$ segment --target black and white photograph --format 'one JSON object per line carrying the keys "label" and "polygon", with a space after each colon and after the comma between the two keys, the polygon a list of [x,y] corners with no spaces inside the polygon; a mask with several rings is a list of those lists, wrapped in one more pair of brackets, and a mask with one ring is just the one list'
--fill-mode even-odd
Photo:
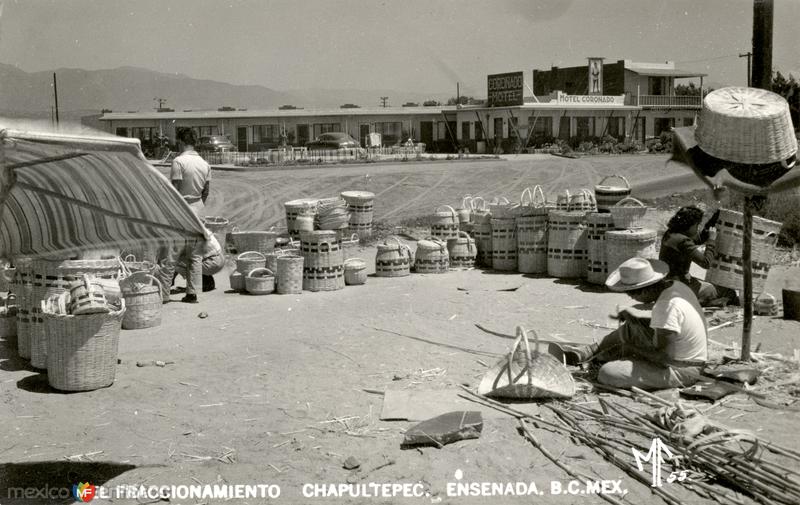
{"label": "black and white photograph", "polygon": [[800,492],[800,0],[0,0],[0,505],[74,504],[569,505],[797,505]]}

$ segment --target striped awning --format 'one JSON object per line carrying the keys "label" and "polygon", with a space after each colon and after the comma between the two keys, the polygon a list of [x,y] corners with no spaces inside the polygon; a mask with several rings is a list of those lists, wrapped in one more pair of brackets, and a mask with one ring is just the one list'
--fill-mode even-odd
{"label": "striped awning", "polygon": [[162,244],[188,238],[203,239],[205,231],[201,222],[167,178],[145,160],[136,139],[89,137],[2,130],[0,136],[0,252],[4,257],[23,256],[66,257],[85,250]]}

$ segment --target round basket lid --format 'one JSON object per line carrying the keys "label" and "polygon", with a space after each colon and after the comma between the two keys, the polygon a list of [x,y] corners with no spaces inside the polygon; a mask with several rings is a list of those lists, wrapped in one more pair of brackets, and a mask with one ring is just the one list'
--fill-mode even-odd
{"label": "round basket lid", "polygon": [[596,192],[611,193],[620,193],[629,194],[632,189],[624,186],[617,186],[599,185],[594,187]]}
{"label": "round basket lid", "polygon": [[366,262],[363,260],[353,258],[355,259],[349,259],[344,262],[344,268],[347,270],[360,270],[366,268]]}
{"label": "round basket lid", "polygon": [[294,207],[307,207],[316,205],[318,203],[318,199],[302,198],[303,199],[298,199],[290,201],[284,203],[285,206]]}
{"label": "round basket lid", "polygon": [[366,199],[374,198],[375,197],[374,193],[365,191],[345,191],[340,194],[341,197],[345,199],[351,198]]}
{"label": "round basket lid", "polygon": [[652,229],[640,228],[642,229],[611,230],[606,231],[606,238],[613,237],[624,239],[643,239],[654,238],[657,236],[657,232]]}

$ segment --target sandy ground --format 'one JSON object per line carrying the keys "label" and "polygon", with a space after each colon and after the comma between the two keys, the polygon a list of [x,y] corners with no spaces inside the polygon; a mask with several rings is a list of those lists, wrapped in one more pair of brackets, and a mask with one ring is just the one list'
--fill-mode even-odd
{"label": "sandy ground", "polygon": [[[518,434],[514,418],[498,414],[485,416],[482,437],[437,449],[401,450],[402,433],[414,423],[379,420],[384,397],[374,392],[391,390],[426,391],[477,385],[487,367],[510,348],[511,340],[481,332],[476,323],[501,333],[513,333],[516,324],[537,330],[540,338],[587,342],[600,339],[608,330],[596,326],[615,326],[606,316],[617,304],[628,304],[628,297],[566,280],[473,270],[398,278],[369,278],[367,284],[335,292],[294,295],[249,296],[226,292],[230,267],[216,276],[218,290],[202,295],[199,305],[165,304],[161,327],[121,332],[116,382],[112,387],[76,395],[51,391],[45,377],[17,358],[11,342],[0,342],[0,503],[67,503],[73,500],[9,500],[5,486],[60,486],[70,479],[106,485],[276,484],[281,487],[280,503],[605,503],[595,496],[550,495],[550,481],[568,482],[569,478]],[[375,214],[399,218],[469,191],[470,181],[487,194],[521,189],[536,174],[548,172],[550,188],[562,181],[580,188],[583,172],[568,180],[568,166],[557,169],[527,160],[517,163],[486,162],[490,175],[476,173],[476,164],[431,164],[430,172],[411,166],[377,167],[370,173],[371,189],[381,195]],[[231,209],[241,223],[271,223],[281,202],[295,197],[333,195],[364,179],[363,165],[291,171],[263,181],[257,174],[216,173],[212,210]],[[763,437],[798,450],[799,413],[764,409],[739,395],[735,406],[713,409],[712,418],[731,426],[756,430]],[[421,483],[427,495],[420,498],[310,498],[303,495],[304,484],[344,483],[354,476],[341,465],[349,455],[360,460],[363,470],[393,462],[364,476],[360,483]],[[621,479],[629,504],[653,500],[649,487],[638,483],[591,451],[549,431],[536,430],[545,446],[574,468],[601,479]],[[753,323],[753,346],[789,355],[800,346],[800,322],[758,316]],[[459,473],[463,482],[534,482],[547,493],[540,497],[452,497],[446,491]],[[778,267],[772,271],[767,290],[778,293],[786,278],[798,272]],[[740,340],[741,323],[713,332],[712,337],[723,343]],[[683,503],[707,503],[695,495],[674,486]],[[635,157],[627,166],[633,180],[646,179]],[[136,361],[174,361],[165,367],[136,367]],[[373,269],[375,248],[363,248],[359,253]],[[216,503],[220,500],[173,499],[171,503]],[[263,503],[267,500],[245,499],[233,502]],[[546,406],[528,407],[546,414]],[[592,401],[581,393],[575,401]],[[118,503],[137,503],[133,500],[109,500]]]}

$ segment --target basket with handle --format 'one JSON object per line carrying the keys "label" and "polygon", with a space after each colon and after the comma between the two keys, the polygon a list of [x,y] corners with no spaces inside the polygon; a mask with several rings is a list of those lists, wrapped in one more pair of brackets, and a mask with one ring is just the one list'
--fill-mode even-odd
{"label": "basket with handle", "polygon": [[564,211],[569,211],[569,204],[571,197],[569,190],[565,189],[564,192],[557,195],[555,205],[555,210]]}
{"label": "basket with handle", "polygon": [[614,229],[614,223],[613,216],[609,213],[598,213],[587,213],[587,281],[593,284],[604,285],[609,273],[605,241],[605,233]]}
{"label": "basket with handle", "polygon": [[651,229],[647,229],[637,228],[638,229],[615,230],[606,230],[604,239],[606,252],[607,272],[612,272],[618,268],[621,264],[629,259],[636,257],[654,259],[658,257],[656,248],[657,232]]}
{"label": "basket with handle", "polygon": [[303,289],[310,291],[329,291],[343,289],[345,285],[344,280],[344,260],[340,242],[337,237],[337,233],[328,229],[301,233],[301,252],[304,259],[303,270]]}
{"label": "basket with handle", "polygon": [[291,254],[292,253],[282,249],[275,249],[273,252],[265,255],[265,267],[274,273],[276,280],[276,284],[279,277],[277,266],[277,259],[285,255]]}
{"label": "basket with handle", "polygon": [[162,320],[162,284],[155,276],[145,272],[136,272],[120,281],[120,285],[127,309],[122,321],[122,328],[128,330],[148,328],[159,326]]}
{"label": "basket with handle", "polygon": [[386,239],[383,244],[378,244],[377,249],[375,263],[375,275],[378,277],[399,277],[408,276],[410,272],[410,267],[413,262],[410,249],[407,245],[403,244],[398,237],[393,236]]}
{"label": "basket with handle", "polygon": [[474,267],[477,255],[477,247],[474,239],[469,236],[466,232],[460,231],[458,238],[452,238],[447,241],[447,245],[449,257],[449,266],[453,269],[468,269]]}
{"label": "basket with handle", "polygon": [[275,240],[278,234],[273,227],[267,231],[241,231],[235,226],[231,232],[232,241],[235,243],[236,250],[241,252],[254,251],[264,254],[268,253],[274,250]]}
{"label": "basket with handle", "polygon": [[276,290],[278,294],[298,294],[302,293],[303,285],[303,273],[304,257],[297,255],[287,254],[277,258],[276,263]]}
{"label": "basket with handle", "polygon": [[474,224],[489,224],[491,217],[491,213],[486,204],[485,200],[480,195],[472,198],[470,203],[471,207],[471,222]]}
{"label": "basket with handle", "polygon": [[530,200],[526,204],[523,193],[521,200],[521,210],[515,221],[517,244],[517,270],[521,273],[547,273],[547,227],[548,213],[554,206],[547,203],[541,186],[537,185],[529,192]]}
{"label": "basket with handle", "polygon": [[4,299],[2,308],[0,306],[0,338],[7,340],[15,339],[17,336],[17,314],[18,308],[16,304],[17,302],[17,296],[12,292]]}
{"label": "basket with handle", "polygon": [[233,271],[229,277],[230,289],[235,292],[244,292],[246,287],[245,282],[245,274],[238,271]]}
{"label": "basket with handle", "polygon": [[124,267],[128,273],[132,273],[136,272],[143,271],[149,274],[153,273],[156,267],[155,263],[145,260],[137,261],[136,257],[132,254],[128,254],[122,261]]}
{"label": "basket with handle", "polygon": [[510,202],[506,197],[495,197],[488,206],[492,219],[502,219],[515,217],[518,204]]}
{"label": "basket with handle", "polygon": [[596,212],[597,207],[594,196],[588,189],[582,189],[577,193],[573,194],[569,199],[567,210],[571,212]]}
{"label": "basket with handle", "polygon": [[[742,243],[743,239],[743,213],[727,209],[721,209],[717,225],[716,254],[706,274],[706,281],[718,285],[734,289],[743,289]],[[763,291],[766,280],[774,260],[775,250],[782,223],[757,216],[753,216],[751,250],[753,292],[759,292]]]}
{"label": "basket with handle", "polygon": [[538,352],[539,342],[537,332],[530,330],[534,337],[534,348],[531,349],[527,331],[519,325],[516,330],[516,339],[509,354],[498,361],[491,369],[487,371],[478,387],[478,394],[495,397],[523,399],[558,398],[571,398],[575,393],[575,384],[572,376],[563,364],[550,354]]}
{"label": "basket with handle", "polygon": [[461,205],[456,209],[455,209],[458,215],[460,225],[462,226],[467,223],[471,223],[472,203],[472,199],[471,195],[465,195],[462,200]]}
{"label": "basket with handle", "polygon": [[449,256],[446,242],[429,236],[428,238],[418,241],[417,246],[414,263],[414,271],[417,273],[429,273],[434,274],[447,273],[449,266]]}
{"label": "basket with handle", "polygon": [[517,249],[516,226],[516,219],[512,217],[495,218],[494,213],[491,220],[492,238],[492,246],[491,260],[492,269],[502,271],[515,271],[517,268]]}
{"label": "basket with handle", "polygon": [[256,268],[248,272],[245,277],[245,288],[248,293],[254,295],[266,295],[274,292],[275,288],[275,277],[272,271],[264,267]]}
{"label": "basket with handle", "polygon": [[368,237],[372,235],[373,212],[374,201],[375,197],[374,193],[363,191],[346,191],[339,194],[347,203],[347,209],[350,214],[349,223],[349,229],[351,233],[357,233],[364,237]]}
{"label": "basket with handle", "polygon": [[99,281],[89,274],[84,274],[82,279],[71,283],[69,287],[70,297],[70,304],[69,309],[71,314],[78,315],[108,312],[110,310],[105,295],[105,291]]}
{"label": "basket with handle", "polygon": [[79,315],[62,314],[51,305],[43,309],[49,351],[47,355],[48,384],[55,389],[66,391],[87,391],[110,386],[114,381],[118,355],[119,332],[126,309],[123,299],[120,307],[106,313]]}
{"label": "basket with handle", "polygon": [[350,236],[341,240],[343,255],[345,261],[351,258],[357,257],[357,252],[359,247],[360,239],[358,233],[352,233]]}
{"label": "basket with handle", "polygon": [[445,241],[451,238],[457,237],[460,227],[460,222],[457,212],[451,207],[447,205],[442,205],[435,209],[431,223],[431,237]]}
{"label": "basket with handle", "polygon": [[586,275],[587,267],[586,212],[579,212],[551,211],[548,217],[548,240],[547,271],[548,275],[559,278],[579,278]]}
{"label": "basket with handle", "polygon": [[646,226],[645,219],[649,208],[641,201],[632,197],[627,197],[622,199],[609,209],[614,219],[614,224],[616,228],[625,229],[642,228]]}
{"label": "basket with handle", "polygon": [[365,261],[359,258],[352,258],[344,261],[345,281],[346,285],[362,285],[366,283],[367,277],[366,265]]}
{"label": "basket with handle", "polygon": [[[610,175],[605,177],[594,187],[594,191],[597,207],[597,211],[607,213],[619,201],[631,195],[631,187],[627,179],[621,175]],[[605,185],[606,180],[617,178],[623,182],[625,186],[619,186]]]}
{"label": "basket with handle", "polygon": [[247,251],[238,255],[236,259],[237,271],[245,275],[250,271],[256,268],[263,268],[266,264],[266,258],[265,254],[257,251]]}

